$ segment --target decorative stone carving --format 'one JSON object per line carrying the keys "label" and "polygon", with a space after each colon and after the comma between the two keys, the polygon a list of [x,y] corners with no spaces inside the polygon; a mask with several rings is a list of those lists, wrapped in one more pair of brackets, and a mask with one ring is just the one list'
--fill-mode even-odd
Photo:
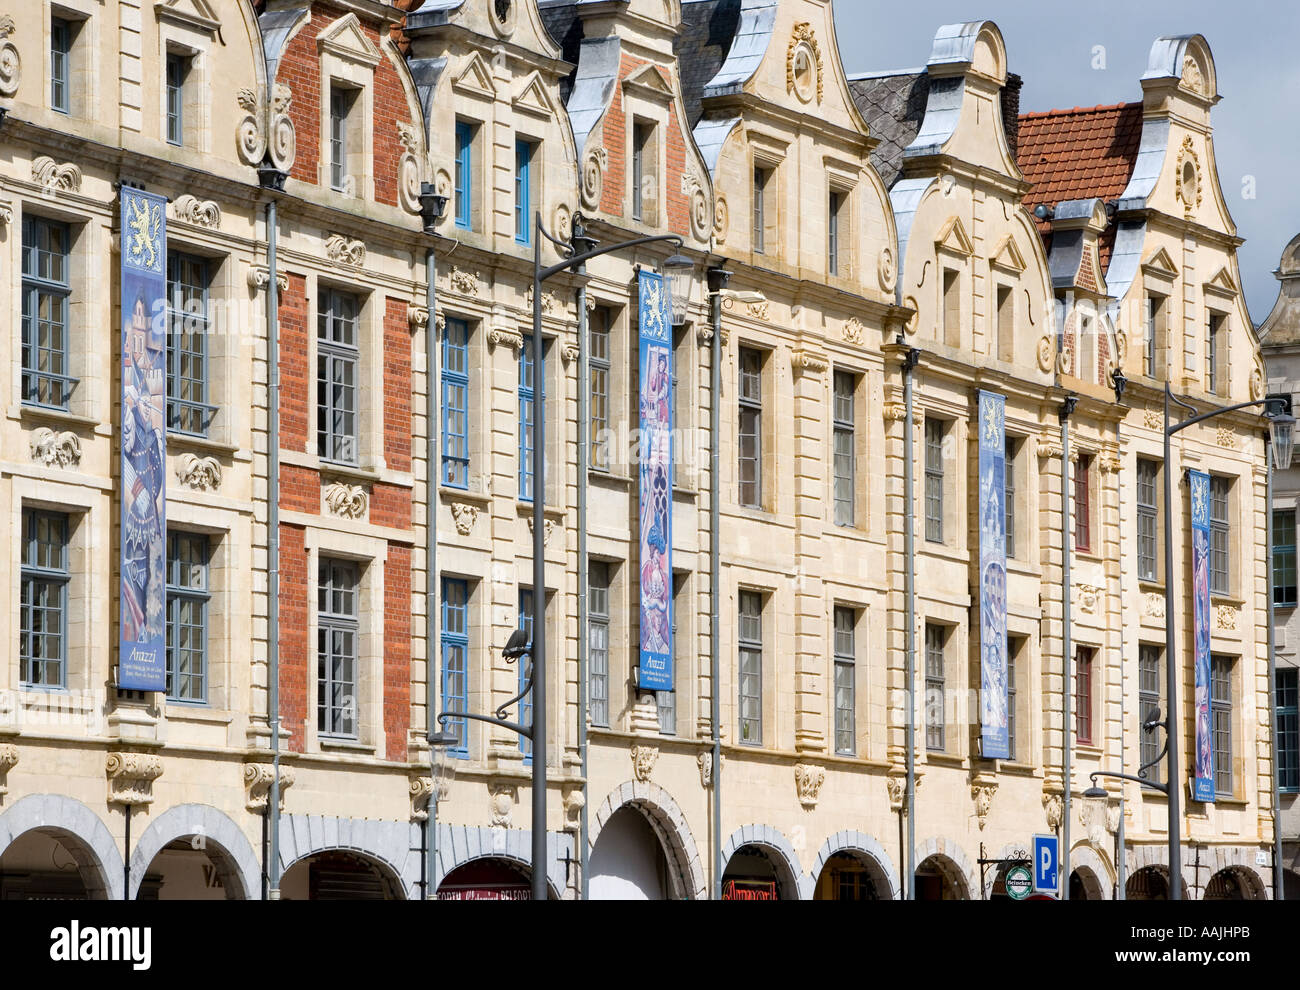
{"label": "decorative stone carving", "polygon": [[246,113],[238,122],[236,128],[236,142],[239,155],[245,164],[258,167],[266,156],[266,140],[261,111],[256,93],[253,89],[241,88],[236,93],[237,103]]}
{"label": "decorative stone carving", "polygon": [[971,792],[975,805],[979,828],[984,830],[991,807],[992,800],[998,790],[998,782],[990,775],[979,775],[971,785]]}
{"label": "decorative stone carving", "polygon": [[[1128,338],[1126,333],[1119,331],[1115,335],[1116,343],[1116,360],[1121,366],[1126,358],[1128,351]],[[1112,363],[1111,371],[1116,370],[1114,361]]]}
{"label": "decorative stone carving", "polygon": [[1046,334],[1040,338],[1037,347],[1037,356],[1038,364],[1041,370],[1046,373],[1051,372],[1052,368],[1054,347],[1051,339]]}
{"label": "decorative stone carving", "polygon": [[594,210],[600,207],[604,172],[608,166],[608,151],[602,146],[597,146],[588,152],[582,167],[581,198],[584,207]]}
{"label": "decorative stone carving", "polygon": [[[274,766],[269,763],[245,763],[243,771],[247,810],[256,813],[265,811],[274,777]],[[285,793],[295,780],[295,769],[281,762],[280,770],[279,808],[283,812]]]}
{"label": "decorative stone carving", "polygon": [[153,802],[152,783],[163,774],[163,763],[159,755],[122,752],[110,752],[106,759],[106,771],[108,779],[108,800],[109,804],[138,805],[147,805]]}
{"label": "decorative stone carving", "polygon": [[1092,801],[1085,800],[1078,803],[1079,809],[1079,819],[1090,844],[1097,850],[1104,850],[1108,848],[1108,844],[1106,840],[1107,822],[1109,811],[1108,805],[1097,809]]}
{"label": "decorative stone carving", "polygon": [[566,788],[562,793],[565,828],[566,831],[571,831],[579,828],[581,823],[581,812],[587,803],[580,787],[575,787]]}
{"label": "decorative stone carving", "polygon": [[1098,586],[1080,583],[1076,585],[1077,594],[1080,610],[1087,615],[1096,613],[1099,597],[1102,589]]}
{"label": "decorative stone carving", "polygon": [[904,300],[904,309],[910,311],[910,316],[908,316],[903,324],[903,330],[908,336],[912,336],[916,334],[919,324],[919,303],[915,296],[908,295]]}
{"label": "decorative stone carving", "polygon": [[1191,55],[1185,55],[1183,63],[1181,82],[1184,87],[1199,95],[1205,96],[1205,82],[1198,63]]}
{"label": "decorative stone carving", "polygon": [[1064,812],[1063,794],[1056,792],[1048,792],[1043,794],[1042,799],[1048,830],[1054,832],[1058,830],[1063,822]]}
{"label": "decorative stone carving", "polygon": [[1144,426],[1149,429],[1154,430],[1163,430],[1163,423],[1162,412],[1154,407],[1147,407],[1144,412]]}
{"label": "decorative stone carving", "polygon": [[712,786],[713,772],[713,761],[711,752],[701,752],[697,754],[697,765],[699,769],[701,786],[706,789]]}
{"label": "decorative stone carving", "polygon": [[79,192],[82,180],[81,168],[72,163],[58,163],[49,156],[40,156],[32,162],[32,179],[40,185],[48,194],[58,191]]}
{"label": "decorative stone carving", "polygon": [[1216,442],[1218,446],[1228,449],[1235,449],[1236,445],[1236,436],[1232,429],[1225,427],[1219,427],[1216,432]]}
{"label": "decorative stone carving", "polygon": [[489,781],[489,801],[490,823],[491,827],[507,828],[511,827],[513,808],[517,802],[518,796],[518,787],[512,783],[500,781]]}
{"label": "decorative stone carving", "polygon": [[560,241],[568,242],[572,234],[572,216],[569,207],[563,203],[556,207],[553,222],[555,235]]}
{"label": "decorative stone carving", "polygon": [[488,341],[491,346],[504,345],[509,346],[517,352],[523,347],[523,335],[519,332],[493,326],[488,332]]}
{"label": "decorative stone carving", "polygon": [[12,207],[8,204],[0,203],[0,228],[6,227],[13,222],[14,213]]}
{"label": "decorative stone carving", "polygon": [[906,780],[904,776],[889,775],[885,781],[891,810],[898,811],[904,807],[906,799]]}
{"label": "decorative stone carving", "polygon": [[1036,446],[1037,456],[1047,458],[1058,458],[1063,454],[1059,436],[1051,433],[1044,433],[1039,436]]}
{"label": "decorative stone carving", "polygon": [[14,19],[8,14],[2,14],[0,18],[0,97],[14,97],[21,81],[21,60],[17,47],[9,39],[16,29]]}
{"label": "decorative stone carving", "polygon": [[174,220],[197,226],[214,229],[219,227],[221,219],[221,210],[216,202],[209,200],[201,200],[191,194],[184,194],[176,198],[172,205]]}
{"label": "decorative stone carving", "polygon": [[811,374],[822,374],[829,368],[830,364],[828,356],[820,352],[800,349],[793,352],[792,359],[793,368],[796,374],[806,373]]}
{"label": "decorative stone carving", "polygon": [[46,427],[40,427],[34,431],[29,441],[30,454],[33,460],[49,467],[67,468],[79,464],[81,457],[80,441],[75,433],[68,431],[58,432]]}
{"label": "decorative stone carving", "polygon": [[296,136],[294,126],[288,112],[292,99],[291,89],[283,83],[277,83],[272,88],[270,106],[263,105],[255,89],[240,88],[236,94],[237,103],[246,113],[236,124],[236,143],[240,158],[247,165],[259,167],[268,156],[276,170],[288,172],[296,155]]}
{"label": "decorative stone carving", "polygon": [[856,317],[852,317],[843,324],[841,330],[841,335],[844,340],[850,343],[861,345],[864,341],[865,335],[865,328],[862,322]]}
{"label": "decorative stone carving", "polygon": [[725,195],[717,195],[715,199],[713,225],[714,235],[719,244],[725,242],[729,229],[729,208]]}
{"label": "decorative stone carving", "polygon": [[1143,609],[1144,616],[1156,619],[1164,619],[1166,614],[1164,593],[1152,592],[1144,594]]}
{"label": "decorative stone carving", "polygon": [[[543,545],[548,547],[555,525],[554,520],[548,518],[545,522],[543,538]],[[530,513],[526,518],[529,531],[531,535],[535,530],[534,518]]]}
{"label": "decorative stone carving", "polygon": [[562,346],[561,353],[562,362],[567,366],[579,357],[579,348],[578,344],[571,342],[567,342]]}
{"label": "decorative stone carving", "polygon": [[410,816],[412,821],[423,822],[428,820],[428,808],[433,789],[431,776],[416,776],[409,778],[409,795],[411,803],[411,811]]}
{"label": "decorative stone carving", "polygon": [[1237,630],[1240,611],[1240,606],[1219,604],[1215,606],[1215,625],[1217,629],[1225,631],[1233,631]]}
{"label": "decorative stone carving", "polygon": [[763,321],[769,321],[769,303],[767,299],[755,302],[748,303],[748,313],[752,318]]}
{"label": "decorative stone carving", "polygon": [[814,93],[818,105],[822,102],[824,91],[824,76],[822,54],[814,31],[809,22],[799,22],[793,29],[787,52],[787,93],[793,93],[804,103],[812,102]]}
{"label": "decorative stone carving", "polygon": [[897,282],[897,268],[894,253],[891,247],[886,246],[880,250],[877,261],[877,273],[879,284],[881,289],[888,292],[893,291]]}
{"label": "decorative stone carving", "polygon": [[1176,183],[1175,187],[1176,197],[1183,205],[1185,216],[1190,217],[1195,209],[1201,205],[1203,194],[1203,184],[1199,160],[1191,135],[1186,135],[1182,143],[1177,160]]}
{"label": "decorative stone carving", "polygon": [[[563,303],[559,300],[553,292],[543,291],[541,308],[544,315],[552,315],[556,310],[565,308]],[[531,314],[533,306],[533,285],[529,283],[525,296],[525,310]]]}
{"label": "decorative stone carving", "polygon": [[1118,457],[1113,454],[1102,454],[1098,460],[1098,469],[1104,474],[1117,474],[1120,469],[1120,461]]}
{"label": "decorative stone carving", "polygon": [[454,290],[464,295],[477,296],[480,290],[479,278],[476,273],[466,272],[453,265],[449,275],[449,281]]}
{"label": "decorative stone carving", "polygon": [[479,511],[478,507],[465,503],[451,503],[450,510],[458,533],[462,536],[469,536],[476,522]]}
{"label": "decorative stone carving", "polygon": [[427,308],[412,306],[408,308],[408,322],[413,332],[425,329],[428,325],[429,319],[429,312]]}
{"label": "decorative stone carving", "polygon": [[[247,279],[249,287],[255,290],[262,290],[269,284],[270,278],[269,268],[265,266],[255,266],[249,268]],[[277,288],[281,293],[288,290],[288,275],[282,272],[277,272]]]}
{"label": "decorative stone carving", "polygon": [[633,745],[630,752],[635,780],[641,783],[649,783],[655,766],[659,757],[659,749],[656,747]]}
{"label": "decorative stone carving", "polygon": [[363,487],[335,482],[325,488],[323,499],[330,514],[346,519],[364,520],[368,506],[368,495]]}
{"label": "decorative stone carving", "polygon": [[327,257],[334,263],[341,266],[354,267],[360,267],[364,265],[366,254],[366,249],[362,240],[349,238],[341,234],[332,234],[325,240],[325,249]]}
{"label": "decorative stone carving", "polygon": [[195,491],[215,491],[220,485],[222,478],[221,468],[217,460],[210,456],[199,456],[187,452],[178,459],[176,473],[178,480]]}
{"label": "decorative stone carving", "polygon": [[897,422],[905,420],[906,416],[906,404],[899,402],[888,402],[883,404],[883,415],[886,422]]}
{"label": "decorative stone carving", "polygon": [[707,240],[713,226],[714,212],[709,200],[709,191],[696,171],[689,166],[682,172],[681,183],[681,192],[688,198],[689,214],[692,232],[697,240],[703,241]]}
{"label": "decorative stone carving", "polygon": [[1057,356],[1057,369],[1059,374],[1066,375],[1072,374],[1073,360],[1073,356],[1071,352],[1067,350],[1061,350]]}
{"label": "decorative stone carving", "polygon": [[402,209],[409,213],[418,215],[420,210],[421,168],[420,163],[423,153],[420,133],[414,125],[408,122],[399,121],[396,125],[399,143],[403,149],[397,165],[397,178],[398,200]]}
{"label": "decorative stone carving", "polygon": [[11,744],[2,744],[0,748],[0,798],[8,793],[7,782],[7,774],[17,763],[19,759],[19,753],[17,747]]}
{"label": "decorative stone carving", "polygon": [[815,807],[825,778],[825,772],[823,768],[815,765],[799,763],[794,767],[794,771],[797,795],[802,806],[806,809],[811,809]]}
{"label": "decorative stone carving", "polygon": [[1258,401],[1264,397],[1265,389],[1264,385],[1265,381],[1265,375],[1263,369],[1257,364],[1250,377],[1250,393],[1252,399]]}

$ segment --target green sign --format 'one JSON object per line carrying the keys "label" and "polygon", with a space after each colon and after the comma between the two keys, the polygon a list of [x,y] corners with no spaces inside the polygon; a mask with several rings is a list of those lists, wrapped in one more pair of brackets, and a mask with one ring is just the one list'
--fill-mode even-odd
{"label": "green sign", "polygon": [[1018,866],[1009,870],[1004,881],[1005,888],[1009,897],[1015,900],[1023,900],[1033,891],[1033,876],[1028,867]]}

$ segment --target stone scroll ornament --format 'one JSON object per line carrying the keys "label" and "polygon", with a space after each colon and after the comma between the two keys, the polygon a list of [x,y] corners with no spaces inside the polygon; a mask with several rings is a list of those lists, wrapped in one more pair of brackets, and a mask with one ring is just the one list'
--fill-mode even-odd
{"label": "stone scroll ornament", "polygon": [[165,321],[157,318],[166,304],[166,202],[163,197],[123,185],[120,194],[121,241],[120,270],[122,326],[121,330],[120,545],[120,630],[117,685],[125,690],[164,691],[165,675],[166,391],[166,350]]}
{"label": "stone scroll ornament", "polygon": [[672,504],[671,500],[673,403],[671,336],[667,287],[663,275],[643,270],[639,275],[639,397],[641,441],[639,451],[640,572],[640,644],[638,686],[644,691],[671,691],[673,686],[671,590],[672,584]]}

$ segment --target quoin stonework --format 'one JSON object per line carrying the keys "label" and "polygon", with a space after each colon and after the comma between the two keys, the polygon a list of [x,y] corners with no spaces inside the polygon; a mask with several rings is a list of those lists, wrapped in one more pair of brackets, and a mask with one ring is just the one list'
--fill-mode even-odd
{"label": "quoin stonework", "polygon": [[[1164,796],[1106,778],[1108,801],[1084,800],[1094,770],[1133,771],[1159,754],[1166,664],[1178,663],[1181,765],[1195,766],[1189,470],[1210,475],[1213,801],[1183,800],[1182,885],[1189,899],[1271,898],[1274,813],[1267,605],[1295,606],[1295,484],[1278,478],[1271,517],[1289,593],[1267,571],[1266,429],[1251,409],[1179,433],[1172,466],[1161,459],[1163,387],[1201,409],[1260,399],[1295,381],[1297,245],[1282,258],[1282,297],[1264,336],[1278,361],[1267,370],[1241,288],[1237,233],[1217,173],[1212,128],[1220,88],[1209,40],[1199,35],[1156,37],[1124,104],[1022,114],[1015,56],[992,21],[936,25],[932,37],[896,37],[915,70],[848,75],[829,0],[38,0],[0,14],[0,350],[5,370],[0,446],[0,596],[10,649],[0,667],[0,898],[257,898],[266,896],[273,844],[283,899],[527,897],[531,840],[531,751],[515,734],[455,714],[493,712],[521,692],[521,669],[501,652],[514,629],[547,629],[548,878],[553,898],[896,899],[912,867],[918,898],[1005,897],[1004,874],[1041,832],[1069,836],[1071,898],[1163,898],[1169,889]],[[166,568],[152,579],[167,614],[167,691],[118,689],[123,429],[120,259],[129,226],[116,207],[125,186],[166,198],[165,412]],[[581,223],[601,244],[673,234],[696,267],[693,299],[671,338],[671,692],[638,688],[640,617],[638,281],[675,251],[664,241],[617,251],[545,283],[540,302],[545,361],[532,357],[534,216],[561,242]],[[981,505],[1003,515],[1002,757],[982,749]],[[1295,791],[1295,649],[1279,610],[1281,769]],[[979,395],[997,394],[1005,473],[1000,491],[980,491]],[[456,773],[431,822],[430,717],[449,711]],[[533,587],[533,501],[544,496],[545,589]],[[1165,656],[1165,582],[1178,600],[1180,656]],[[545,396],[545,472],[533,473],[534,420]],[[1173,486],[1174,560],[1161,542],[1164,486]],[[907,805],[907,706],[915,713],[915,795]],[[278,663],[278,761],[270,716],[272,655]],[[272,782],[278,778],[280,834],[270,843]]]}

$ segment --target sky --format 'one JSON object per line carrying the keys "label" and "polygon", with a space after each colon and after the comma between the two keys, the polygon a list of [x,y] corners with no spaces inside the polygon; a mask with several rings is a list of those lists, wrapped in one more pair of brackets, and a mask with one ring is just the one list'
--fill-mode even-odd
{"label": "sky", "polygon": [[1022,112],[1137,101],[1142,97],[1140,82],[1152,42],[1161,35],[1203,34],[1215,59],[1221,101],[1212,112],[1216,156],[1223,193],[1244,243],[1239,252],[1241,275],[1252,319],[1257,325],[1267,317],[1277,296],[1276,268],[1283,248],[1300,230],[1300,61],[1293,56],[1300,33],[1300,4],[1254,0],[1181,0],[1176,4],[1138,0],[1093,0],[1084,4],[1064,4],[1047,0],[927,0],[901,3],[896,0],[838,0],[834,8],[841,55],[847,73],[921,67],[927,61],[935,31],[943,24],[984,19],[996,21],[1006,40],[1009,69],[1023,76]]}

